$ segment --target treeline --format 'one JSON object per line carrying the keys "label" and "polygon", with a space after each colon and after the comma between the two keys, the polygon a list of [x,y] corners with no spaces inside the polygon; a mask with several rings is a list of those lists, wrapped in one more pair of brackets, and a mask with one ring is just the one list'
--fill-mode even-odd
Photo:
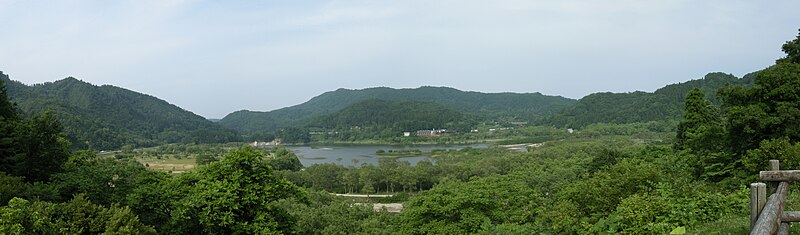
{"label": "treeline", "polygon": [[222,125],[244,133],[274,132],[281,129],[292,127],[297,127],[311,119],[317,118],[337,112],[357,103],[370,100],[426,102],[435,103],[456,111],[471,115],[476,115],[489,119],[505,117],[519,117],[525,120],[531,120],[545,117],[573,104],[575,101],[564,97],[543,95],[539,93],[491,93],[467,92],[445,87],[423,87],[412,89],[396,89],[380,87],[360,90],[341,89],[322,94],[302,104],[267,112],[259,112],[243,110],[231,113],[220,121]]}
{"label": "treeline", "polygon": [[[468,131],[474,124],[469,122],[467,115],[438,104],[427,102],[405,101],[392,101],[373,99],[360,102],[347,107],[338,112],[311,120],[307,125],[310,127],[317,127],[326,129],[341,130],[348,130],[353,128],[366,127],[370,127],[393,130],[396,134],[405,131],[428,130],[436,128],[456,128],[462,131]],[[465,123],[461,126],[456,126],[460,123]]]}
{"label": "treeline", "polygon": [[609,92],[591,94],[582,98],[574,105],[565,109],[542,122],[544,124],[572,128],[581,128],[594,123],[612,123],[619,124],[641,122],[671,120],[679,120],[683,111],[683,100],[690,90],[697,88],[706,93],[708,98],[718,103],[720,102],[716,95],[717,90],[727,85],[740,85],[747,86],[752,85],[755,73],[746,75],[741,79],[729,74],[719,73],[709,73],[702,79],[669,85],[652,92],[613,93]]}
{"label": "treeline", "polygon": [[468,133],[476,124],[475,117],[446,107],[435,103],[411,101],[392,101],[372,99],[354,104],[334,113],[309,120],[304,124],[302,130],[292,129],[284,129],[277,134],[285,141],[297,140],[297,137],[287,136],[289,131],[307,131],[317,136],[309,136],[307,141],[367,141],[371,140],[404,141],[397,138],[402,136],[403,132],[410,132],[416,136],[416,130],[446,129],[453,133]]}
{"label": "treeline", "polygon": [[709,180],[726,182],[732,179],[742,179],[746,176],[765,169],[768,159],[776,159],[786,163],[785,168],[790,169],[800,168],[800,164],[796,164],[800,151],[800,97],[800,52],[794,48],[800,47],[800,35],[798,38],[784,44],[783,49],[787,56],[778,60],[776,64],[758,72],[752,87],[728,86],[721,89],[718,93],[723,102],[718,106],[706,99],[703,91],[696,89],[690,92],[686,99],[686,110],[683,121],[679,125],[676,147],[693,157],[695,175]]}
{"label": "treeline", "polygon": [[22,116],[29,117],[47,112],[59,119],[75,149],[87,149],[106,150],[117,149],[124,145],[129,144],[140,147],[153,146],[171,143],[215,143],[236,141],[240,139],[234,132],[209,121],[204,118],[154,97],[112,86],[95,86],[70,77],[59,81],[29,86],[10,80],[7,75],[0,73],[0,79],[7,83],[8,92],[17,104]]}

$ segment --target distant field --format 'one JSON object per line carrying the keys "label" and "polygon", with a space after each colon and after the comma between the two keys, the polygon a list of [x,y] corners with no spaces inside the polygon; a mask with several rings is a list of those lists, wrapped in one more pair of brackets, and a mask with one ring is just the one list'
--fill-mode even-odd
{"label": "distant field", "polygon": [[178,159],[172,158],[164,159],[142,158],[137,158],[137,162],[138,161],[143,164],[150,169],[170,172],[175,173],[182,173],[186,171],[194,169],[196,167],[196,163],[194,158],[188,158]]}

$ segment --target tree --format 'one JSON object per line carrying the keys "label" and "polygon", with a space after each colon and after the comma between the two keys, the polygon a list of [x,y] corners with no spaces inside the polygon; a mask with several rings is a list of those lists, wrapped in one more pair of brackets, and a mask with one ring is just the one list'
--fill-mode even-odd
{"label": "tree", "polygon": [[37,181],[44,181],[49,179],[50,175],[60,171],[62,165],[67,159],[70,153],[70,144],[64,137],[59,121],[52,116],[46,114],[39,116],[35,116],[28,120],[10,120],[0,121],[0,129],[4,129],[3,134],[0,134],[0,154],[0,171],[4,171],[12,175],[25,177],[25,180],[30,182]]}
{"label": "tree", "polygon": [[654,187],[661,179],[663,172],[654,164],[640,159],[632,158],[628,158],[613,166],[608,170],[595,173],[590,177],[574,183],[566,187],[559,193],[562,200],[569,200],[580,206],[580,210],[575,212],[585,216],[591,216],[595,221],[591,221],[593,224],[601,216],[604,216],[615,209],[622,199],[641,191]]}
{"label": "tree", "polygon": [[62,169],[62,165],[66,161],[70,154],[70,143],[66,140],[62,130],[60,122],[54,117],[48,114],[45,114],[40,116],[36,116],[18,125],[17,134],[17,145],[19,152],[16,153],[16,159],[20,160],[16,168],[12,171],[15,175],[24,176],[27,181],[43,181],[48,180],[51,174],[58,172]]}
{"label": "tree", "polygon": [[140,163],[130,159],[124,159],[120,160],[109,158],[103,158],[97,157],[92,151],[82,151],[72,155],[65,165],[63,172],[54,174],[52,178],[52,184],[55,185],[63,198],[68,198],[73,195],[80,193],[86,194],[87,198],[95,203],[103,205],[110,205],[116,203],[125,203],[129,194],[139,187],[144,187],[149,184],[155,184],[160,183],[169,177],[166,173],[149,170]]}
{"label": "tree", "polygon": [[700,89],[695,88],[686,95],[684,117],[678,126],[675,148],[679,150],[684,150],[688,152],[689,160],[690,165],[694,168],[694,175],[698,177],[702,176],[714,178],[716,180],[723,178],[731,173],[730,170],[736,162],[729,159],[730,154],[724,154],[725,138],[725,130],[720,119],[720,115],[717,110],[706,98],[705,94]]}
{"label": "tree", "polygon": [[279,138],[281,138],[282,142],[289,143],[307,143],[311,141],[309,132],[305,129],[297,128],[286,128],[280,131],[275,135]]}
{"label": "tree", "polygon": [[729,87],[721,90],[720,94],[724,102],[723,106],[727,122],[729,140],[728,147],[734,154],[741,155],[748,150],[758,148],[761,141],[766,140],[786,137],[792,142],[800,141],[800,93],[796,92],[800,90],[800,64],[794,63],[779,63],[759,72],[755,82],[755,86],[751,88]]}
{"label": "tree", "polygon": [[0,207],[0,234],[156,234],[154,229],[141,223],[138,218],[129,208],[116,206],[106,207],[94,204],[87,200],[84,195],[76,195],[72,200],[62,203],[54,203],[39,201],[32,202],[19,198],[15,198],[10,201],[8,206]]}
{"label": "tree", "polygon": [[798,35],[794,40],[788,41],[782,46],[782,51],[786,53],[788,55],[785,57],[777,60],[776,63],[800,63],[800,34],[798,34]]}
{"label": "tree", "polygon": [[692,149],[699,150],[716,144],[705,142],[715,134],[710,132],[719,126],[720,120],[719,115],[709,101],[705,98],[705,94],[698,88],[695,88],[687,94],[685,101],[685,110],[683,118],[678,127],[676,146],[679,149]]}
{"label": "tree", "polygon": [[0,120],[6,119],[9,120],[13,120],[17,119],[17,115],[15,105],[16,104],[12,103],[8,95],[3,79],[0,79]]}
{"label": "tree", "polygon": [[296,155],[292,152],[283,147],[275,147],[272,157],[269,162],[269,165],[275,170],[281,170],[298,171],[304,167]]}
{"label": "tree", "polygon": [[50,175],[59,171],[69,155],[70,145],[66,140],[62,131],[61,123],[55,118],[47,113],[25,120],[19,119],[16,111],[7,94],[3,81],[0,79],[0,170],[14,176],[22,176],[27,181],[46,181]]}
{"label": "tree", "polygon": [[293,184],[284,179],[274,176],[262,153],[248,147],[227,153],[222,160],[202,166],[195,171],[181,176],[179,180],[187,194],[176,203],[176,208],[172,211],[170,224],[172,233],[241,234],[255,234],[290,233],[295,230],[295,219],[290,216],[288,212],[274,204],[278,200],[290,198],[299,198],[302,202],[306,197],[304,191]]}
{"label": "tree", "polygon": [[421,193],[407,202],[400,219],[403,224],[403,229],[413,234],[461,234],[476,233],[488,225],[511,224],[522,224],[532,222],[534,215],[534,211],[541,201],[540,193],[518,180],[505,176],[482,177],[469,182],[448,181],[437,185],[432,189]]}

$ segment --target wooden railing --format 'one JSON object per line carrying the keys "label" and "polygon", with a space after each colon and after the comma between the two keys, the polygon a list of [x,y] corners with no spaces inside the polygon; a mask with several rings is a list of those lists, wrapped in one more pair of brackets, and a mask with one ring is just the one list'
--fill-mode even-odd
{"label": "wooden railing", "polygon": [[789,182],[794,181],[800,181],[800,170],[780,170],[779,164],[779,160],[769,160],[769,171],[761,171],[759,175],[760,181],[768,182],[771,195],[767,199],[767,184],[763,183],[752,183],[750,186],[750,205],[751,209],[750,218],[750,235],[783,234],[789,234],[789,222],[800,222],[800,212],[784,212],[788,190]]}

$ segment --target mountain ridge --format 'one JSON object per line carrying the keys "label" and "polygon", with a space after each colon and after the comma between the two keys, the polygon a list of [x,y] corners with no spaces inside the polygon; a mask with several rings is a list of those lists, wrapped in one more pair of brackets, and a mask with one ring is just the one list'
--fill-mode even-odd
{"label": "mountain ridge", "polygon": [[684,99],[692,88],[698,88],[706,94],[706,98],[715,103],[719,103],[716,94],[717,90],[727,85],[740,85],[747,86],[752,85],[757,72],[747,74],[741,78],[721,72],[713,72],[707,74],[702,78],[666,85],[652,92],[645,92],[641,91],[622,93],[600,92],[590,94],[578,100],[576,104],[559,112],[539,124],[553,125],[559,127],[578,128],[597,123],[613,123],[618,124],[653,121],[675,120],[682,119]]}
{"label": "mountain ridge", "polygon": [[444,87],[423,86],[418,88],[403,88],[399,89],[384,87],[377,87],[361,89],[347,89],[341,88],[318,95],[303,103],[267,112],[240,110],[232,113],[223,118],[220,122],[223,126],[245,133],[272,131],[296,125],[304,120],[328,114],[342,109],[357,102],[369,99],[419,101],[437,103],[459,111],[479,114],[491,117],[512,116],[523,116],[528,119],[541,118],[568,106],[577,101],[559,96],[547,96],[540,93],[486,93],[470,91],[462,91],[454,88]]}
{"label": "mountain ridge", "polygon": [[8,75],[2,74],[0,79],[4,79],[9,95],[26,116],[48,112],[59,118],[75,148],[82,149],[116,149],[127,143],[139,147],[170,143],[197,143],[233,141],[239,139],[234,132],[211,122],[203,117],[153,96],[110,85],[99,86],[70,77],[52,82],[28,85],[10,79]]}

